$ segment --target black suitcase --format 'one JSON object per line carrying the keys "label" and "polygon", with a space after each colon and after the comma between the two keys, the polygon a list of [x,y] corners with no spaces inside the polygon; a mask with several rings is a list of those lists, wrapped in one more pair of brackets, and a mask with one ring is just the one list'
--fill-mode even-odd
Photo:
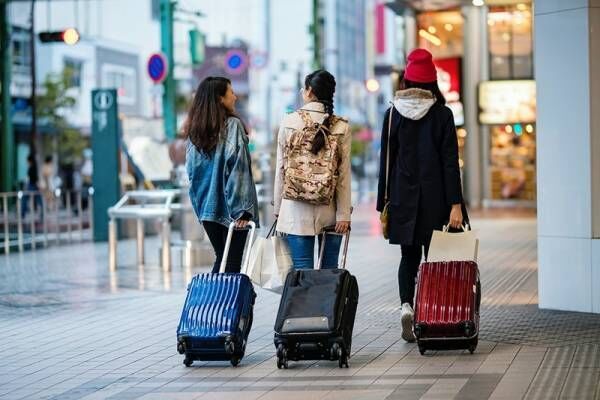
{"label": "black suitcase", "polygon": [[[342,265],[342,269],[302,269],[290,271],[287,276],[281,299],[275,327],[274,343],[277,350],[277,365],[279,369],[288,367],[288,360],[337,360],[340,368],[347,367],[351,352],[352,334],[359,296],[357,279],[345,269],[349,237],[348,232],[345,236]],[[318,263],[319,267],[323,257],[324,243],[323,241]]]}

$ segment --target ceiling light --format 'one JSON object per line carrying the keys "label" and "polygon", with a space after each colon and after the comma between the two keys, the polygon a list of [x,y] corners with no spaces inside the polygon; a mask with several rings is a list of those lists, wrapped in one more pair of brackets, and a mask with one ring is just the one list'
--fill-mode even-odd
{"label": "ceiling light", "polygon": [[527,5],[523,3],[519,3],[517,6],[517,9],[521,11],[523,11],[527,10]]}
{"label": "ceiling light", "polygon": [[428,29],[429,33],[434,34],[438,31],[437,30],[434,26],[429,26]]}
{"label": "ceiling light", "polygon": [[444,26],[445,30],[449,32],[453,31],[453,29],[454,29],[452,24],[448,23],[447,22]]}
{"label": "ceiling light", "polygon": [[427,40],[436,46],[440,46],[442,42],[440,38],[434,35],[423,29],[419,29],[419,36],[426,40]]}
{"label": "ceiling light", "polygon": [[485,4],[484,0],[472,0],[472,4],[475,6],[484,6]]}

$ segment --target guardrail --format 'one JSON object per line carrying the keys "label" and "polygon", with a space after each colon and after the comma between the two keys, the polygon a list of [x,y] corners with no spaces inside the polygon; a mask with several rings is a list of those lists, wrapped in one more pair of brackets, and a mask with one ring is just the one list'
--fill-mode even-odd
{"label": "guardrail", "polygon": [[52,192],[28,191],[6,192],[0,193],[0,249],[5,255],[15,251],[22,252],[26,249],[34,249],[64,242],[71,243],[75,241],[92,240],[93,224],[93,201],[94,189],[90,188],[79,191],[70,191],[58,189]]}

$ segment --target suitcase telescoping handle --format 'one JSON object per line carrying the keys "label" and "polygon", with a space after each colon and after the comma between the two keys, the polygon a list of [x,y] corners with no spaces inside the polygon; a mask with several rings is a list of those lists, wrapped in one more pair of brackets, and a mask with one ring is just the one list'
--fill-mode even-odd
{"label": "suitcase telescoping handle", "polygon": [[323,238],[321,243],[321,247],[319,253],[319,257],[317,263],[316,269],[321,269],[324,256],[325,243],[327,235],[330,234],[335,235],[344,236],[344,243],[342,260],[341,269],[346,269],[346,264],[347,254],[350,236],[350,227],[347,232],[343,234],[337,233],[335,231],[335,226],[331,227],[325,227],[322,232]]}
{"label": "suitcase telescoping handle", "polygon": [[[249,265],[250,249],[252,245],[256,229],[256,225],[253,221],[249,221],[248,225],[250,228],[250,234],[246,241],[250,245],[245,245],[244,249],[244,255],[240,273],[246,273]],[[224,273],[226,268],[226,264],[228,256],[234,230],[235,226],[235,221],[230,223],[227,236],[222,259],[219,271],[219,273]]]}

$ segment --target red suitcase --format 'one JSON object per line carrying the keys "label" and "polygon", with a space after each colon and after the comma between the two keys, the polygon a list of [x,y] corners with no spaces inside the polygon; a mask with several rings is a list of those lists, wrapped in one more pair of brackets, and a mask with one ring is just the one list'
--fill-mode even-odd
{"label": "red suitcase", "polygon": [[479,329],[479,309],[481,293],[477,263],[470,261],[454,261],[452,262],[425,262],[419,267],[418,280],[415,298],[414,332],[417,339],[417,344],[422,355],[427,349],[435,350],[468,349],[472,354],[477,346]]}

